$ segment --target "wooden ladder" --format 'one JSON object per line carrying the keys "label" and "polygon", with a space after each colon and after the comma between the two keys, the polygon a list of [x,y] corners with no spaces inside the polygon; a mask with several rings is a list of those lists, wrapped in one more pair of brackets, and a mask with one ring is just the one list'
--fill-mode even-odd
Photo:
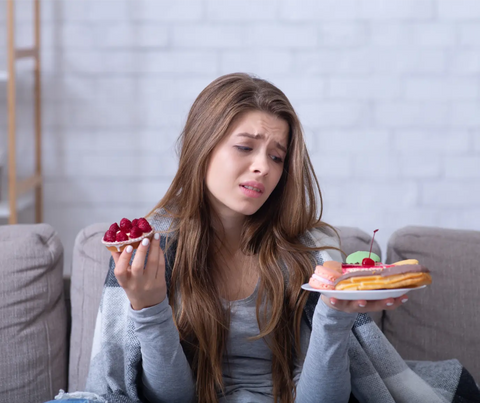
{"label": "wooden ladder", "polygon": [[[7,24],[8,80],[7,90],[8,108],[8,178],[9,200],[9,224],[14,224],[18,222],[19,199],[31,190],[35,190],[35,220],[38,224],[43,221],[43,188],[41,142],[41,88],[40,65],[40,0],[33,0],[34,6],[34,44],[32,48],[20,49],[15,48],[15,0],[7,0]],[[35,171],[33,175],[20,181],[17,179],[16,135],[16,61],[24,58],[33,58],[35,62],[34,67],[34,116],[35,150]]]}

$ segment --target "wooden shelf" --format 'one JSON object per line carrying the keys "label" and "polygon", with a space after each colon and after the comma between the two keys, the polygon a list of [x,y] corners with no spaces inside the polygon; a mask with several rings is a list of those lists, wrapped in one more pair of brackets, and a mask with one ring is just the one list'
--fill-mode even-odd
{"label": "wooden shelf", "polygon": [[[33,43],[31,47],[19,48],[15,47],[15,0],[6,0],[7,22],[7,71],[0,71],[0,81],[7,82],[7,94],[8,158],[7,165],[8,199],[0,202],[0,217],[7,217],[10,224],[16,224],[18,221],[17,212],[35,203],[35,219],[37,223],[43,222],[43,188],[41,152],[41,80],[40,73],[41,69],[40,60],[40,0],[31,0],[34,8],[34,28]],[[32,96],[34,103],[34,122],[35,170],[31,176],[23,180],[19,180],[17,176],[16,135],[17,106],[16,101],[16,60],[30,58],[34,60],[34,89]]]}
{"label": "wooden shelf", "polygon": [[[33,194],[31,195],[25,195],[18,198],[17,199],[17,211],[22,211],[34,205],[35,203],[35,199]],[[10,208],[8,200],[2,200],[4,201],[0,201],[0,218],[9,218],[11,214]]]}

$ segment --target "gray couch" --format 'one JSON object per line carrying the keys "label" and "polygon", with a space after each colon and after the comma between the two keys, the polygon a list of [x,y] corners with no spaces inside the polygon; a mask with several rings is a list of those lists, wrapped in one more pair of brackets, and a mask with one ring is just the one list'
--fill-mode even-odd
{"label": "gray couch", "polygon": [[[0,403],[9,402],[40,403],[53,398],[60,388],[71,391],[83,390],[88,369],[94,325],[110,255],[99,241],[109,224],[94,224],[83,229],[76,238],[71,278],[63,278],[63,247],[57,233],[47,224],[0,226],[0,357]],[[394,233],[388,243],[386,263],[414,257],[432,270],[434,283],[423,291],[410,292],[408,303],[396,310],[377,314],[374,318],[404,359],[432,360],[458,358],[478,382],[480,378],[480,322],[478,284],[480,277],[480,232],[420,227],[405,227]],[[369,250],[370,235],[355,228],[340,227],[342,246],[347,254],[357,250]],[[381,256],[378,244],[374,244],[374,251]]]}

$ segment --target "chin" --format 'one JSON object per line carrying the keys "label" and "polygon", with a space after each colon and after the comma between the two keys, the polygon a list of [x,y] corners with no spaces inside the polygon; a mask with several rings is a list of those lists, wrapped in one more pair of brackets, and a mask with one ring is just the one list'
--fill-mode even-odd
{"label": "chin", "polygon": [[245,216],[249,216],[253,215],[258,212],[263,205],[264,205],[265,201],[256,200],[253,203],[252,200],[247,201],[235,200],[227,200],[224,198],[223,200],[219,200],[220,204],[217,204],[218,209],[217,210],[221,215],[230,216],[238,215]]}
{"label": "chin", "polygon": [[256,213],[260,209],[263,204],[262,205],[254,206],[248,205],[250,206],[244,206],[240,207],[234,211],[238,211],[237,212],[246,216],[250,216]]}
{"label": "chin", "polygon": [[238,203],[240,204],[232,203],[223,203],[223,209],[226,214],[229,215],[233,214],[234,215],[249,216],[254,214],[259,210],[261,206],[257,205],[246,204]]}

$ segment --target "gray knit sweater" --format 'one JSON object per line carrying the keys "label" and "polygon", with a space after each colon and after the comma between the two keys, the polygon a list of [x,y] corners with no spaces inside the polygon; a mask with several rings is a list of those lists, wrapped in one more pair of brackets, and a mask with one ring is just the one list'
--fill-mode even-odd
{"label": "gray knit sweater", "polygon": [[[302,351],[307,355],[298,359],[294,370],[295,382],[297,386],[297,402],[347,402],[350,395],[350,380],[348,350],[348,342],[356,314],[349,314],[330,309],[320,298],[313,317],[313,327],[311,332],[306,323],[302,323],[301,333]],[[129,314],[134,323],[136,333],[141,345],[143,373],[142,381],[145,395],[150,402],[186,402],[195,401],[195,385],[190,368],[179,342],[179,337],[172,318],[172,312],[166,298],[161,304],[138,311],[130,309]],[[220,396],[220,402],[251,403],[273,402],[273,388],[271,368],[272,354],[264,339],[252,341],[247,338],[260,334],[256,317],[257,287],[252,295],[244,299],[230,302],[230,326],[223,366],[224,394]],[[330,258],[325,252],[325,260]]]}

